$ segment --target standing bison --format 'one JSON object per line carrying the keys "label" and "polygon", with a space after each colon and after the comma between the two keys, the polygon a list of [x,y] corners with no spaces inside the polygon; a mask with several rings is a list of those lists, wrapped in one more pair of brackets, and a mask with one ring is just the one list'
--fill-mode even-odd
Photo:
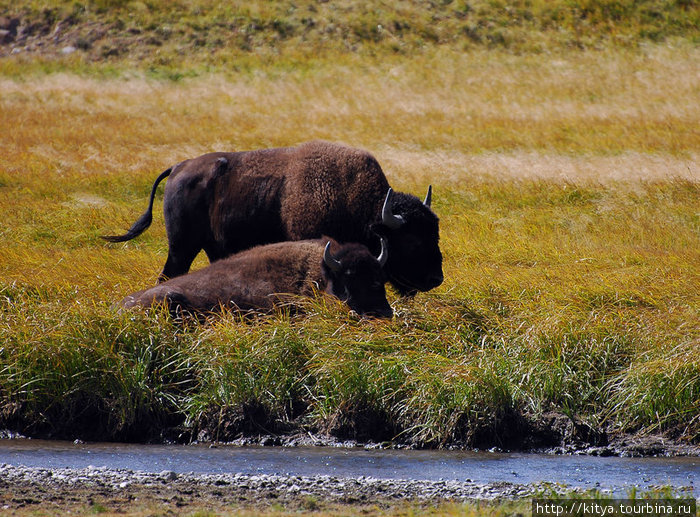
{"label": "standing bison", "polygon": [[389,259],[385,267],[387,278],[402,295],[410,295],[436,287],[443,282],[442,257],[438,244],[439,238],[438,217],[430,210],[431,188],[424,202],[409,194],[393,193],[377,160],[366,151],[327,142],[315,141],[292,147],[230,153],[216,152],[181,162],[161,173],[153,185],[147,210],[124,235],[104,237],[113,243],[129,240],[141,234],[151,223],[154,197],[158,183],[169,176],[164,195],[164,215],[169,244],[168,256],[159,281],[185,274],[202,248],[211,262],[260,244],[316,238],[327,235],[341,242],[356,242],[364,244],[377,254],[380,246],[378,235],[387,238]]}
{"label": "standing bison", "polygon": [[155,303],[164,303],[172,313],[207,313],[226,307],[238,310],[271,309],[276,305],[293,302],[297,296],[310,296],[317,290],[338,297],[360,315],[392,318],[393,312],[386,298],[384,273],[382,267],[387,261],[386,239],[382,239],[381,253],[376,259],[365,246],[354,243],[340,245],[330,240],[311,240],[275,243],[256,247],[215,262],[204,268],[169,280],[150,288],[128,296],[120,303],[124,307],[148,307]]}

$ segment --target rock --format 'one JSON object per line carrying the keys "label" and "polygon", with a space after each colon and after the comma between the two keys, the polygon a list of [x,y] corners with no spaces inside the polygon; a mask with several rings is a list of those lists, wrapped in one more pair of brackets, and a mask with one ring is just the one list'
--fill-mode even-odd
{"label": "rock", "polygon": [[0,44],[5,44],[10,43],[15,40],[15,35],[10,31],[6,29],[0,29]]}
{"label": "rock", "polygon": [[165,470],[160,473],[160,477],[165,480],[167,481],[171,481],[177,479],[178,475],[173,471]]}
{"label": "rock", "polygon": [[15,41],[17,35],[19,23],[19,19],[2,16],[0,19],[0,44],[6,44]]}

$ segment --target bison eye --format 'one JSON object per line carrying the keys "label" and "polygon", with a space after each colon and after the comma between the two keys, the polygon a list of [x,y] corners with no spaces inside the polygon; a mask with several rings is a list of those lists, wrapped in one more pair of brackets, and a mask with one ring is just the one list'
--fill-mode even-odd
{"label": "bison eye", "polygon": [[345,271],[344,274],[349,277],[355,274],[355,271],[351,269],[349,269]]}

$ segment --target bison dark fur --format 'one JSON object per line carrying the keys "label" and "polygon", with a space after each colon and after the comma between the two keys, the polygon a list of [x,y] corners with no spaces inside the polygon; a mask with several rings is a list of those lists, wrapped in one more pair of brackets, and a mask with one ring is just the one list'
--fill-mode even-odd
{"label": "bison dark fur", "polygon": [[[429,195],[425,202],[409,194],[399,193],[388,195],[389,185],[377,160],[366,151],[327,142],[315,141],[294,147],[227,153],[212,153],[181,162],[162,173],[153,185],[148,209],[125,235],[104,237],[113,242],[129,240],[141,234],[151,223],[153,202],[158,183],[169,176],[164,195],[164,215],[169,244],[169,253],[159,281],[185,274],[202,248],[211,262],[260,244],[318,238],[327,235],[341,242],[360,242],[377,254],[380,246],[376,234],[387,237],[389,253],[385,274],[402,295],[429,290],[443,283],[442,257],[439,247],[438,219],[430,208]],[[401,225],[387,224],[382,214],[385,203]]]}
{"label": "bison dark fur", "polygon": [[[376,259],[365,246],[354,243],[341,245],[331,240],[306,240],[278,243],[255,247],[215,262],[204,268],[166,281],[156,286],[127,296],[120,304],[124,307],[149,307],[155,303],[165,303],[173,314],[186,313],[207,313],[216,311],[223,307],[244,311],[253,310],[271,310],[275,305],[292,303],[300,296],[310,296],[316,291],[326,292],[339,298],[360,315],[392,318],[393,312],[387,300],[384,286],[385,278],[381,263],[386,251]],[[325,245],[330,241],[329,256],[324,256]]]}

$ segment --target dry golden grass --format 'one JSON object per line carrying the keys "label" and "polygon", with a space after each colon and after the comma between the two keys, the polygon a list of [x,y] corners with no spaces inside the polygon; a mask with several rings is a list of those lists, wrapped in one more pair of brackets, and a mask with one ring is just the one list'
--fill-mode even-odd
{"label": "dry golden grass", "polygon": [[495,179],[507,181],[540,180],[563,183],[580,184],[616,184],[620,188],[627,183],[666,181],[674,179],[695,182],[700,181],[700,154],[690,151],[686,157],[681,157],[635,152],[625,152],[611,156],[590,155],[574,156],[563,154],[548,154],[532,151],[490,152],[472,155],[466,152],[444,151],[423,152],[417,151],[402,151],[393,149],[382,153],[384,167],[400,178],[409,178],[416,183],[422,183],[427,178],[434,178],[438,181],[454,185],[477,180]]}
{"label": "dry golden grass", "polygon": [[654,179],[672,176],[695,180],[698,176],[700,102],[700,51],[691,47],[652,47],[641,53],[607,51],[555,56],[515,56],[486,53],[457,54],[445,51],[368,68],[324,67],[314,72],[253,76],[211,76],[174,83],[138,78],[103,80],[67,75],[55,75],[0,81],[0,124],[14,129],[0,139],[0,150],[6,158],[4,174],[32,170],[61,174],[151,174],[177,161],[213,150],[236,150],[292,144],[316,138],[345,142],[372,150],[395,182],[410,176],[414,181],[459,182],[466,175],[567,180]]}

